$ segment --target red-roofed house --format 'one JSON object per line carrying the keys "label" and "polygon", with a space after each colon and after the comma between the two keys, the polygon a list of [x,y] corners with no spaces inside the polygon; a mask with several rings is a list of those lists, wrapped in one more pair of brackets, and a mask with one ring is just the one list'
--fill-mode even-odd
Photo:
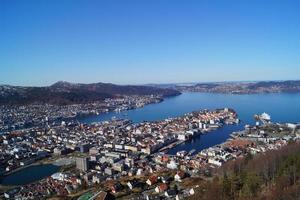
{"label": "red-roofed house", "polygon": [[151,186],[152,185],[158,182],[158,177],[154,175],[150,177],[146,182],[147,184]]}

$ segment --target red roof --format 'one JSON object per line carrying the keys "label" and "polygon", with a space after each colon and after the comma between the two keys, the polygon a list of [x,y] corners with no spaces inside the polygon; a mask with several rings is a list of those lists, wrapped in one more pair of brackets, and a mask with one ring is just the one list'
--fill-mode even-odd
{"label": "red roof", "polygon": [[168,189],[168,185],[165,183],[161,183],[159,186],[159,191],[162,192]]}
{"label": "red roof", "polygon": [[185,173],[181,171],[178,171],[177,174],[180,178],[184,178],[185,177]]}
{"label": "red roof", "polygon": [[154,175],[149,178],[149,179],[151,182],[152,183],[156,183],[158,179],[156,175],[155,177]]}

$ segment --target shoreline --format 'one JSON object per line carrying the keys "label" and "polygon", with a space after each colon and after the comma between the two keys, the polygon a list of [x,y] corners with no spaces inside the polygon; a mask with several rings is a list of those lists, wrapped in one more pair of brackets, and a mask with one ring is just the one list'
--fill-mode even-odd
{"label": "shoreline", "polygon": [[[1,177],[0,180],[14,174],[15,173],[16,173],[25,169],[36,166],[48,165],[52,165],[58,167],[57,173],[58,172],[59,172],[61,168],[61,167],[51,164],[44,164],[37,162],[39,163],[34,163],[30,165],[25,166],[21,168],[19,168]],[[46,178],[52,175],[53,174],[49,175],[48,175],[36,180],[32,181],[28,183],[22,184],[4,184],[0,183],[0,188],[2,187],[6,187],[10,188],[19,187],[21,186],[30,184],[35,183],[41,181]]]}

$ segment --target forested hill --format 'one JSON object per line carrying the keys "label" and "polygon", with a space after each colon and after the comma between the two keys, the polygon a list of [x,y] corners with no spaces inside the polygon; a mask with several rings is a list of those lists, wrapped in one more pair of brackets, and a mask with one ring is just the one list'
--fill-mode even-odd
{"label": "forested hill", "polygon": [[199,185],[194,196],[189,197],[189,200],[268,200],[300,200],[300,142],[296,143],[294,142],[278,150],[273,150],[253,157],[249,154],[246,158],[230,162],[226,164],[219,170],[219,174],[210,181],[208,180],[203,180],[198,183]]}
{"label": "forested hill", "polygon": [[84,103],[102,100],[106,98],[112,98],[121,95],[160,95],[163,97],[178,95],[181,93],[173,89],[166,89],[147,86],[122,85],[118,85],[107,83],[78,84],[76,83],[62,82],[62,81],[54,84],[50,86],[42,87],[27,87],[4,85],[0,86],[0,105],[5,105],[20,104],[20,105],[36,103],[64,104],[79,103]]}

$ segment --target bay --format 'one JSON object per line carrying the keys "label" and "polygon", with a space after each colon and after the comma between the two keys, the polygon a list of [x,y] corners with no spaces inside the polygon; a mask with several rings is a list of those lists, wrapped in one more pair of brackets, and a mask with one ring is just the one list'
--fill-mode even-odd
{"label": "bay", "polygon": [[266,112],[270,114],[273,121],[282,123],[287,122],[295,123],[300,122],[300,93],[283,93],[261,94],[224,94],[202,93],[184,93],[178,96],[167,98],[162,103],[148,105],[142,108],[117,113],[113,112],[106,113],[99,115],[94,115],[83,117],[79,117],[78,120],[83,123],[89,123],[109,120],[113,117],[129,119],[136,123],[144,121],[149,121],[162,120],[170,117],[174,117],[182,115],[186,113],[203,109],[210,109],[210,110],[227,107],[232,108],[238,113],[241,123],[237,125],[233,125],[225,126],[220,129],[216,130],[204,135],[201,135],[189,141],[183,143],[168,151],[169,154],[176,154],[176,152],[183,150],[189,151],[195,149],[195,153],[210,147],[221,143],[227,140],[232,132],[235,131],[242,130],[245,124],[255,124],[254,115]]}
{"label": "bay", "polygon": [[[178,96],[167,98],[162,102],[157,104],[151,104],[139,109],[125,111],[118,113],[112,112],[95,115],[86,116],[76,118],[82,123],[91,123],[109,120],[113,117],[129,119],[136,123],[144,121],[149,121],[162,120],[170,117],[174,117],[182,115],[186,113],[203,109],[210,109],[210,110],[227,107],[232,108],[238,113],[241,123],[237,125],[226,125],[219,129],[211,132],[207,134],[198,136],[190,141],[187,141],[169,150],[168,154],[175,154],[179,151],[184,150],[189,151],[194,149],[198,152],[204,149],[221,143],[227,140],[232,132],[235,131],[242,130],[245,124],[254,124],[255,122],[253,116],[264,112],[270,113],[273,121],[282,123],[287,122],[295,123],[300,122],[300,93],[289,94],[285,93],[267,94],[248,94],[244,95],[230,94],[195,93],[184,93]],[[59,170],[59,168],[53,165],[34,165],[23,169],[4,177],[0,180],[0,184],[7,185],[21,185],[30,183],[41,179],[51,175]]]}
{"label": "bay", "polygon": [[113,117],[130,119],[137,123],[143,121],[150,121],[161,120],[166,118],[179,116],[189,112],[204,109],[212,109],[228,107],[236,110],[241,120],[247,123],[254,123],[253,115],[259,113],[266,112],[270,114],[273,121],[280,122],[300,122],[300,93],[291,93],[293,94],[286,93],[264,94],[246,94],[246,95],[230,94],[194,93],[184,93],[178,96],[167,98],[162,102],[157,104],[151,104],[144,107],[133,110],[125,111],[119,113],[113,112],[105,113],[98,115],[93,115],[76,118],[83,123],[89,123],[109,120]]}

